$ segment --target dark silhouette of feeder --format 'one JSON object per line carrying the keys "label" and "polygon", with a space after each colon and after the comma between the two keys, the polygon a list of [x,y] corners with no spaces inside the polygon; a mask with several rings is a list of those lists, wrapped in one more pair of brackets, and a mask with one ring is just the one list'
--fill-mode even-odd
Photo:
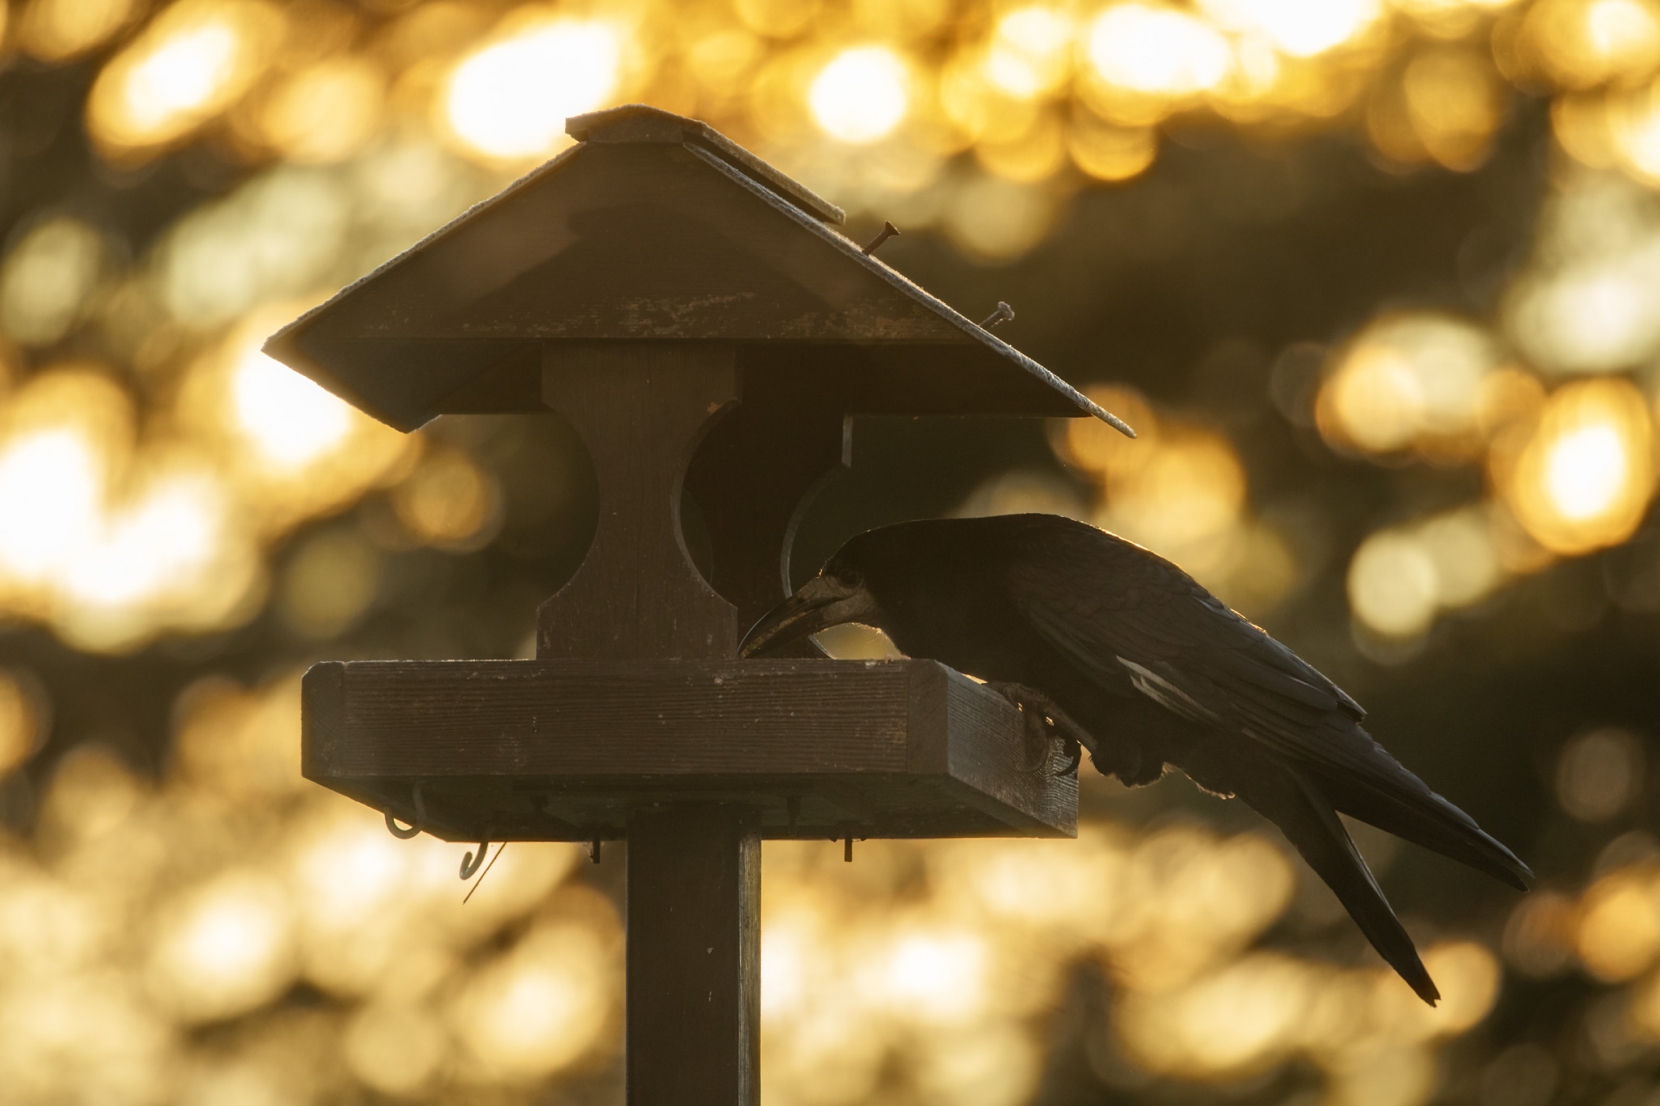
{"label": "dark silhouette of feeder", "polygon": [[[846,459],[850,414],[1107,415],[1060,379],[917,287],[835,230],[844,213],[701,123],[633,105],[569,120],[577,145],[272,336],[266,351],[382,421],[408,431],[440,414],[556,410],[581,434],[597,469],[600,517],[591,546],[571,582],[539,608],[536,661],[322,662],[304,677],[303,772],[310,779],[450,841],[601,840],[627,838],[627,1085],[630,1104],[751,1105],[757,1101],[760,839],[1074,835],[1077,781],[1033,763],[1018,712],[1000,697],[933,661],[734,660],[739,631],[786,594],[792,529],[811,491]],[[682,485],[702,506],[712,546],[713,575],[706,581],[687,556],[678,518]]]}

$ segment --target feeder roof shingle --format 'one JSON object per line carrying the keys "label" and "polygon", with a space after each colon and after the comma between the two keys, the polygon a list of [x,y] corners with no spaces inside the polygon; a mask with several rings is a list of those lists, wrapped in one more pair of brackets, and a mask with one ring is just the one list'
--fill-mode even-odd
{"label": "feeder roof shingle", "polygon": [[391,426],[409,431],[441,413],[540,409],[540,345],[559,341],[715,341],[741,346],[745,363],[820,374],[824,392],[852,413],[988,413],[1111,416],[1052,373],[935,298],[837,231],[844,212],[700,122],[646,106],[632,105],[571,118],[566,129],[579,143],[477,206],[273,335],[264,347],[271,355]]}

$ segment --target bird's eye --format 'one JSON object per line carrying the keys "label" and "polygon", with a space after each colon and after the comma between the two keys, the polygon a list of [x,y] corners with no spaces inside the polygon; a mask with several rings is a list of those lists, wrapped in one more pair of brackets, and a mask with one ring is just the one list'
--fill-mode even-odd
{"label": "bird's eye", "polygon": [[858,569],[850,566],[841,566],[833,573],[835,580],[841,585],[850,589],[855,589],[863,585],[863,575]]}

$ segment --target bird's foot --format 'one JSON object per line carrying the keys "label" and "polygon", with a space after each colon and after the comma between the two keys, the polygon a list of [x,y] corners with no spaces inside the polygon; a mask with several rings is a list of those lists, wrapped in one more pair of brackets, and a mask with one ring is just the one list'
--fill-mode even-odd
{"label": "bird's foot", "polygon": [[1028,685],[1011,682],[988,682],[987,686],[1001,695],[1022,713],[1028,749],[1032,755],[1031,769],[1042,768],[1049,762],[1055,740],[1063,741],[1067,759],[1056,775],[1074,774],[1080,766],[1083,748],[1094,748],[1094,738],[1060,708],[1048,695]]}

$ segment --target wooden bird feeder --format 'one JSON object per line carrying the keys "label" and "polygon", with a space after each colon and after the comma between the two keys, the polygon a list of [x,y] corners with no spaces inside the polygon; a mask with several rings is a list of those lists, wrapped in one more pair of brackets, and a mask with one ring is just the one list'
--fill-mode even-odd
{"label": "wooden bird feeder", "polygon": [[[631,1105],[751,1106],[758,1101],[759,889],[761,839],[1075,835],[1076,779],[1033,765],[1019,712],[997,695],[933,661],[735,660],[739,632],[788,593],[788,554],[796,520],[813,488],[846,460],[851,414],[1102,414],[1069,385],[910,282],[837,231],[843,212],[702,124],[655,109],[634,105],[570,119],[575,146],[272,336],[267,352],[382,421],[409,431],[440,414],[556,410],[592,452],[601,516],[585,560],[567,585],[539,608],[536,661],[320,662],[304,677],[303,775],[448,841],[627,839],[626,1097]],[[712,541],[714,571],[706,581],[688,558],[678,516],[683,487],[700,502]]]}

